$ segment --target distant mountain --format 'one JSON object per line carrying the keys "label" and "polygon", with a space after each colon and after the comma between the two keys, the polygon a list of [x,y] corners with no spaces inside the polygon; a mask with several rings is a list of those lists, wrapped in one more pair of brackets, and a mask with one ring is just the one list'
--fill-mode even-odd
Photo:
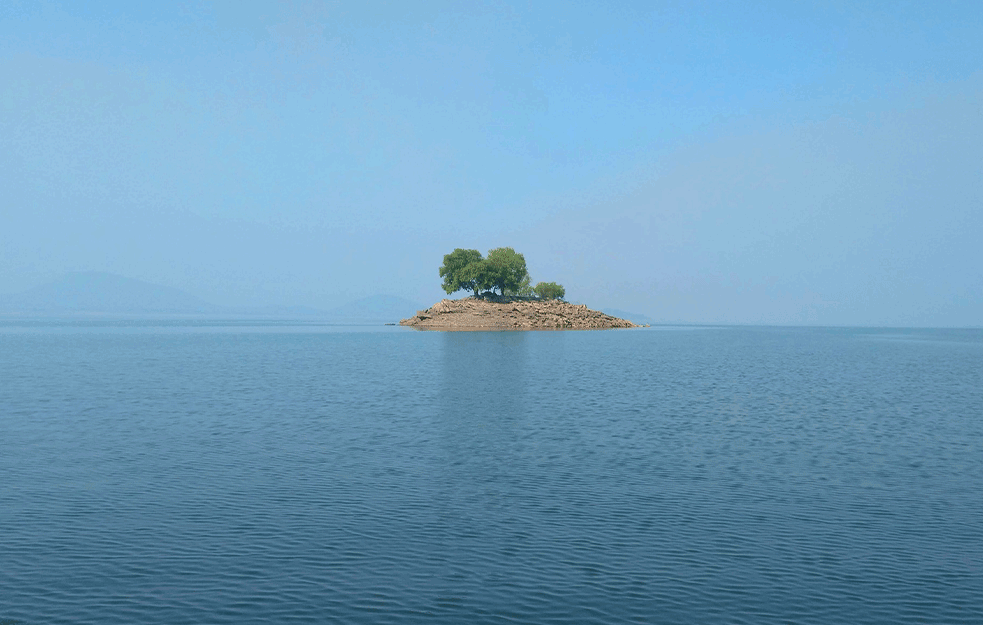
{"label": "distant mountain", "polygon": [[317,319],[325,318],[328,313],[322,309],[304,306],[265,306],[261,307],[234,308],[230,307],[225,309],[227,314],[251,316],[276,318],[287,319],[310,318]]}
{"label": "distant mountain", "polygon": [[644,315],[625,311],[617,309],[606,308],[602,310],[607,314],[620,318],[625,319],[637,324],[651,324],[655,323],[652,319]]}
{"label": "distant mountain", "polygon": [[402,319],[411,317],[419,310],[426,308],[418,303],[401,297],[390,295],[373,295],[330,310],[324,313],[325,317],[332,319],[346,321],[385,322],[396,323]]}
{"label": "distant mountain", "polygon": [[230,307],[215,305],[178,289],[102,272],[74,272],[52,282],[12,295],[0,295],[0,313],[15,314],[136,314],[217,315],[298,319],[303,318],[350,323],[394,323],[411,316],[422,307],[418,303],[391,295],[373,295],[330,310],[299,306]]}
{"label": "distant mountain", "polygon": [[70,273],[55,281],[16,294],[0,296],[0,311],[18,313],[100,313],[133,314],[162,313],[175,314],[210,314],[222,312],[223,309],[178,289],[102,272],[76,272]]}

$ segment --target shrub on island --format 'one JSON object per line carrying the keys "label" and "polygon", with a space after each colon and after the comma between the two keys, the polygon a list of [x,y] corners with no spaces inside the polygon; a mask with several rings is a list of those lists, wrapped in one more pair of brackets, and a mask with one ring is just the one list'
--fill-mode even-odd
{"label": "shrub on island", "polygon": [[553,282],[540,282],[533,288],[533,292],[541,299],[552,300],[557,299],[562,300],[565,295],[565,290],[563,286]]}

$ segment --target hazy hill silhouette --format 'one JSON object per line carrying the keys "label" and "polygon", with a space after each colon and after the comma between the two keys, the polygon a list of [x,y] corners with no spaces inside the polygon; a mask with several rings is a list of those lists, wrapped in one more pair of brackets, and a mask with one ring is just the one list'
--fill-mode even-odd
{"label": "hazy hill silhouette", "polygon": [[344,322],[397,322],[402,318],[409,317],[422,307],[415,302],[391,295],[373,295],[330,310],[299,306],[231,307],[216,305],[178,289],[104,272],[73,272],[54,281],[16,294],[0,295],[0,312],[11,314],[136,314],[222,315],[320,319]]}
{"label": "hazy hill silhouette", "polygon": [[401,297],[389,295],[373,295],[330,310],[325,313],[328,318],[344,321],[352,321],[357,320],[391,322],[395,323],[414,314],[419,310],[427,307]]}
{"label": "hazy hill silhouette", "polygon": [[644,314],[630,312],[611,308],[605,308],[604,312],[613,316],[629,320],[637,324],[652,324],[656,322]]}
{"label": "hazy hill silhouette", "polygon": [[9,312],[38,313],[109,313],[132,314],[163,313],[178,314],[205,314],[222,312],[221,308],[178,289],[102,272],[72,272],[54,281],[19,293],[0,297],[0,309]]}

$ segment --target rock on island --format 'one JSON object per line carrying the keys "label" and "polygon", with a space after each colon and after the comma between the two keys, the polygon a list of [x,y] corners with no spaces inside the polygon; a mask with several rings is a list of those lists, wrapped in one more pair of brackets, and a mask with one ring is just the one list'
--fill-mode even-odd
{"label": "rock on island", "polygon": [[425,329],[448,330],[516,330],[599,329],[643,327],[623,319],[616,318],[598,311],[588,309],[585,305],[574,305],[558,300],[531,300],[506,298],[484,299],[468,298],[457,300],[444,299],[428,309],[419,311],[415,316],[400,321],[400,325]]}

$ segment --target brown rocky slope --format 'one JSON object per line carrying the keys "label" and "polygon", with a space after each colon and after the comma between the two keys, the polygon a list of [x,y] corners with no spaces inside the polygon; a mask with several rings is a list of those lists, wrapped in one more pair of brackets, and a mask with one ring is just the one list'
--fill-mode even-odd
{"label": "brown rocky slope", "polygon": [[420,311],[413,317],[400,321],[400,325],[426,329],[451,330],[530,330],[563,329],[597,329],[641,327],[629,321],[617,318],[589,309],[584,305],[575,305],[556,300],[528,300],[504,298],[489,300],[470,297],[458,300],[444,299],[428,309]]}

